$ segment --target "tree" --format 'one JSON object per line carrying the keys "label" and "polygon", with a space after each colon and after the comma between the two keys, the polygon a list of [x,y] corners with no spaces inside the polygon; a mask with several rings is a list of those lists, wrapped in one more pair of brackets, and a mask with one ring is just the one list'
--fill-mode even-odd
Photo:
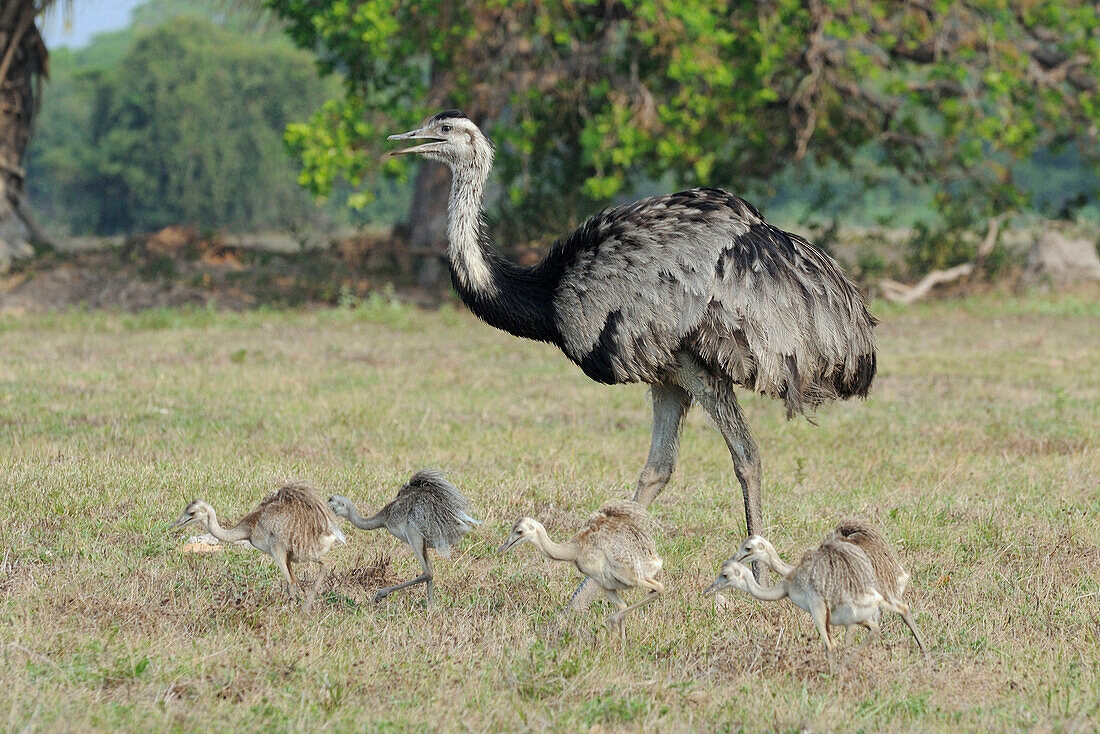
{"label": "tree", "polygon": [[[320,214],[296,182],[294,169],[283,148],[282,131],[290,121],[307,113],[336,91],[335,84],[319,84],[310,56],[292,46],[280,32],[263,35],[214,25],[201,16],[201,5],[191,13],[165,21],[154,15],[155,25],[110,35],[77,52],[65,50],[55,55],[55,73],[38,135],[29,153],[30,189],[36,208],[53,227],[81,233],[110,234],[155,229],[171,224],[192,223],[205,228],[290,228]],[[139,18],[148,18],[158,4],[144,6]],[[97,63],[82,63],[90,55]]]}
{"label": "tree", "polygon": [[54,0],[6,0],[0,8],[0,271],[5,270],[13,258],[30,255],[30,239],[44,239],[28,210],[24,189],[26,175],[23,166],[23,156],[29,141],[41,89],[40,83],[47,70],[48,52],[34,21],[52,4]]}
{"label": "tree", "polygon": [[879,145],[882,168],[932,186],[946,223],[962,226],[1010,207],[1026,205],[1027,194],[1013,178],[1013,164],[1042,148],[1058,150],[1073,146],[1095,166],[1095,138],[1100,116],[1100,22],[1095,4],[1081,0],[908,0],[574,0],[564,3],[447,1],[406,3],[395,0],[268,0],[298,45],[317,51],[321,70],[345,75],[344,95],[325,104],[307,123],[290,126],[286,137],[303,164],[303,179],[316,194],[327,194],[340,177],[369,190],[371,176],[402,175],[404,162],[382,159],[385,134],[410,128],[427,112],[455,105],[486,125],[497,143],[501,219],[508,236],[531,238],[558,231],[570,220],[654,180],[748,188],[790,164],[849,163],[870,141]]}

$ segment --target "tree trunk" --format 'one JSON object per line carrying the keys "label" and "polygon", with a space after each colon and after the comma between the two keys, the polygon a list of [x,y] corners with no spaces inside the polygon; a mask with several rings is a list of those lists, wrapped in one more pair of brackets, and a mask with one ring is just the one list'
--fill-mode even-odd
{"label": "tree trunk", "polygon": [[24,193],[23,155],[28,144],[37,102],[38,81],[45,72],[47,55],[45,46],[34,23],[35,7],[31,0],[18,0],[12,3],[5,3],[0,11],[0,272],[5,271],[14,258],[32,255],[30,241],[39,237],[40,233],[29,214]]}
{"label": "tree trunk", "polygon": [[445,288],[447,270],[446,265],[448,201],[451,179],[449,168],[441,164],[425,160],[420,165],[415,181],[414,193],[410,206],[406,227],[408,234],[409,264],[415,272],[418,286],[435,291]]}

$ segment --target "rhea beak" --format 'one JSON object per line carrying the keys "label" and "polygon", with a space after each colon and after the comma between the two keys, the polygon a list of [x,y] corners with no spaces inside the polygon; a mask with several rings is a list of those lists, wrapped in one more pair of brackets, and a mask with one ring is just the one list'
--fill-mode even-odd
{"label": "rhea beak", "polygon": [[750,554],[746,552],[742,551],[733,556],[732,560],[736,562],[745,564]]}
{"label": "rhea beak", "polygon": [[508,539],[504,544],[502,544],[498,550],[498,553],[502,553],[514,547],[518,543],[522,536],[513,536]]}
{"label": "rhea beak", "polygon": [[182,527],[186,525],[194,519],[190,514],[186,512],[180,516],[168,529],[169,532],[178,528]]}
{"label": "rhea beak", "polygon": [[387,139],[391,141],[412,140],[426,140],[431,141],[405,149],[391,151],[388,155],[393,156],[406,154],[438,152],[441,149],[445,139],[439,137],[425,132],[423,128],[400,134],[390,135]]}
{"label": "rhea beak", "polygon": [[712,584],[703,591],[703,594],[707,594],[707,595],[716,593],[722,590],[728,586],[727,580],[722,577],[715,580]]}

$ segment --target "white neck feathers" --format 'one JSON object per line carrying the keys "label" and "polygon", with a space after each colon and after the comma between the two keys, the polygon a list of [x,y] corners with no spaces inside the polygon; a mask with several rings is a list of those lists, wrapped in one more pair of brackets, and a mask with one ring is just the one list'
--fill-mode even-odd
{"label": "white neck feathers", "polygon": [[480,239],[483,223],[481,210],[485,186],[490,170],[492,160],[490,156],[484,165],[473,164],[452,166],[453,179],[448,210],[448,254],[457,280],[468,290],[490,296],[495,295],[497,290],[486,246]]}

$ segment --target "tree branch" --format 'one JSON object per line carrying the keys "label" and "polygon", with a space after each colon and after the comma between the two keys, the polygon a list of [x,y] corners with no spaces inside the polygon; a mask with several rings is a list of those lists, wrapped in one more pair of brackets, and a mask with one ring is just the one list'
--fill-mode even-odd
{"label": "tree branch", "polygon": [[924,276],[920,282],[911,287],[889,279],[882,279],[879,284],[884,296],[889,301],[908,305],[926,296],[936,285],[957,280],[972,273],[974,269],[974,263],[965,263],[949,269],[933,271]]}
{"label": "tree branch", "polygon": [[2,84],[7,80],[7,76],[16,51],[21,44],[24,36],[32,24],[34,17],[34,7],[28,4],[24,8],[23,13],[15,30],[10,39],[2,61],[0,61],[0,84]]}
{"label": "tree branch", "polygon": [[1003,222],[1011,212],[1003,212],[989,220],[987,231],[978,248],[976,257],[973,261],[961,264],[949,269],[933,271],[927,274],[914,286],[909,286],[890,279],[882,279],[879,283],[884,298],[892,302],[908,305],[927,296],[935,286],[960,279],[971,274],[979,263],[991,253],[996,243]]}
{"label": "tree branch", "polygon": [[1010,213],[1008,212],[1003,212],[990,219],[986,234],[978,248],[975,262],[980,262],[991,253],[995,245],[1000,232],[1001,225]]}

